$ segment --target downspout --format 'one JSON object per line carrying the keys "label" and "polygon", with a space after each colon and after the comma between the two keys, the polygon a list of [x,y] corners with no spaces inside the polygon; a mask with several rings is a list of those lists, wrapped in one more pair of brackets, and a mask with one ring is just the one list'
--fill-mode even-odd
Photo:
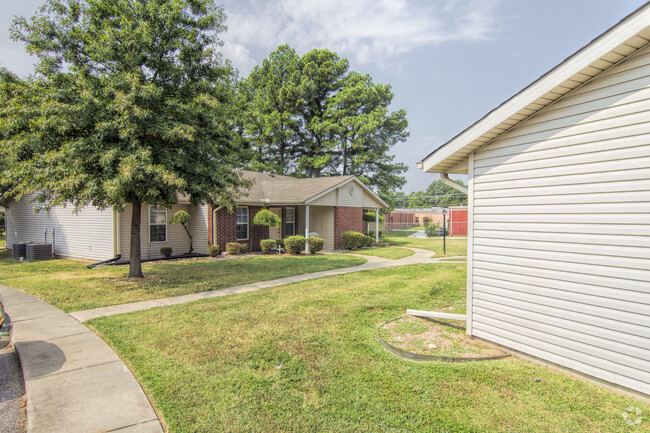
{"label": "downspout", "polygon": [[457,190],[466,194],[468,194],[468,189],[466,186],[454,181],[450,179],[448,173],[440,173],[441,180],[447,185]]}
{"label": "downspout", "polygon": [[225,206],[220,206],[212,210],[211,218],[212,220],[212,245],[218,245],[217,240],[218,235],[217,237],[218,232],[216,222],[216,216],[217,212],[223,208]]}

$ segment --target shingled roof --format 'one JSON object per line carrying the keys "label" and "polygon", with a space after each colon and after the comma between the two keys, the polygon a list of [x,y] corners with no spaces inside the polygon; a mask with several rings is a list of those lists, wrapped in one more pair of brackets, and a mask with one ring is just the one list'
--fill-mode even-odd
{"label": "shingled roof", "polygon": [[261,203],[280,204],[306,204],[324,194],[352,181],[356,181],[364,190],[381,203],[386,203],[353,175],[312,178],[298,178],[243,170],[244,177],[253,180],[254,184],[250,189],[247,196],[238,201],[243,204],[252,203],[257,204]]}

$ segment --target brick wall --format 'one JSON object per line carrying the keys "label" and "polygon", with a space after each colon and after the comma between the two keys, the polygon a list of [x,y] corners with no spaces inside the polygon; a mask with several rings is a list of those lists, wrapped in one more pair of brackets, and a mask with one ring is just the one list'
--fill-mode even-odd
{"label": "brick wall", "polygon": [[341,233],[348,231],[352,231],[363,232],[364,225],[363,224],[363,209],[355,207],[334,207],[334,247],[337,249],[342,248],[343,244]]}
{"label": "brick wall", "polygon": [[[238,242],[247,244],[250,251],[260,251],[260,240],[269,238],[269,227],[253,225],[253,219],[257,212],[263,208],[257,207],[249,206],[249,239],[240,241],[236,240],[236,215],[235,211],[231,212],[224,208],[217,211],[217,243],[221,251],[225,251],[227,242]],[[213,218],[212,207],[209,207],[208,225],[209,235],[209,243],[214,245],[213,232]]]}

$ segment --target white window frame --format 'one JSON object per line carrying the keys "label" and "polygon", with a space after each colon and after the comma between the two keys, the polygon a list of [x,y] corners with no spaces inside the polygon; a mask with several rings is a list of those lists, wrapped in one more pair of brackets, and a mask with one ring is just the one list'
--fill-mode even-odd
{"label": "white window frame", "polygon": [[[149,242],[150,243],[167,243],[168,236],[167,223],[168,220],[167,209],[165,208],[149,205],[148,220]],[[163,209],[165,213],[165,221],[164,225],[165,229],[165,240],[163,241],[152,241],[151,238],[151,210],[154,209]],[[163,225],[161,224],[153,224],[156,225]]]}
{"label": "white window frame", "polygon": [[[236,233],[236,239],[237,241],[241,241],[248,240],[250,236],[250,232],[249,221],[250,217],[249,208],[248,206],[238,206],[237,205],[235,214],[236,218],[236,227],[235,225]],[[238,235],[237,230],[237,226],[244,223],[239,223],[237,214],[239,209],[246,209],[246,237],[244,238],[239,238]]]}
{"label": "white window frame", "polygon": [[[294,208],[285,208],[285,236],[295,236],[296,234],[296,209]],[[289,234],[287,230],[286,225],[291,223],[293,226],[293,233]],[[292,221],[289,221],[288,213],[287,211],[291,209],[293,212],[293,216]]]}

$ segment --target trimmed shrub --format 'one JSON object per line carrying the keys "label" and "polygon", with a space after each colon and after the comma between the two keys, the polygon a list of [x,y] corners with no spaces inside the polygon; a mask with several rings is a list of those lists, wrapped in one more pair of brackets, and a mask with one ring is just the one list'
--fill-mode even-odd
{"label": "trimmed shrub", "polygon": [[428,237],[434,237],[439,236],[439,232],[440,228],[439,224],[435,223],[429,223],[425,224],[425,235]]}
{"label": "trimmed shrub", "polygon": [[267,209],[262,209],[257,213],[253,219],[253,225],[259,225],[269,227],[276,227],[281,225],[281,219],[271,211]]}
{"label": "trimmed shrub", "polygon": [[[363,213],[363,221],[373,223],[377,222],[376,221],[376,216],[375,212],[367,212]],[[379,222],[382,223],[384,222],[384,219],[382,215],[379,215]]]}
{"label": "trimmed shrub", "polygon": [[240,252],[241,254],[245,254],[249,252],[249,247],[247,243],[240,243]]}
{"label": "trimmed shrub", "polygon": [[262,252],[266,254],[270,253],[272,252],[274,248],[276,248],[278,244],[276,240],[272,239],[265,239],[260,241],[260,247]]}
{"label": "trimmed shrub", "polygon": [[344,248],[348,250],[352,250],[361,248],[367,244],[366,238],[370,238],[359,232],[351,231],[346,232],[342,233],[342,237]]}
{"label": "trimmed shrub", "polygon": [[208,255],[212,257],[218,257],[220,254],[220,250],[218,245],[209,245],[208,248]]}
{"label": "trimmed shrub", "polygon": [[375,242],[374,238],[366,235],[364,235],[363,245],[361,246],[365,247],[369,247],[373,246]]}
{"label": "trimmed shrub", "polygon": [[307,239],[309,246],[310,253],[315,253],[323,249],[324,243],[324,239],[317,237],[311,237]]}
{"label": "trimmed shrub", "polygon": [[284,245],[288,253],[295,255],[300,254],[303,250],[304,252],[306,240],[304,236],[296,235],[298,236],[294,236],[288,237],[284,239]]}
{"label": "trimmed shrub", "polygon": [[172,253],[172,248],[168,247],[164,247],[160,249],[160,254],[165,257],[171,257]]}
{"label": "trimmed shrub", "polygon": [[[369,234],[369,236],[374,238],[375,236],[375,231],[369,231],[368,236]],[[380,238],[383,237],[383,231],[379,231],[379,236]]]}
{"label": "trimmed shrub", "polygon": [[228,242],[226,245],[226,252],[230,255],[237,255],[241,253],[241,246],[243,245],[237,242]]}

